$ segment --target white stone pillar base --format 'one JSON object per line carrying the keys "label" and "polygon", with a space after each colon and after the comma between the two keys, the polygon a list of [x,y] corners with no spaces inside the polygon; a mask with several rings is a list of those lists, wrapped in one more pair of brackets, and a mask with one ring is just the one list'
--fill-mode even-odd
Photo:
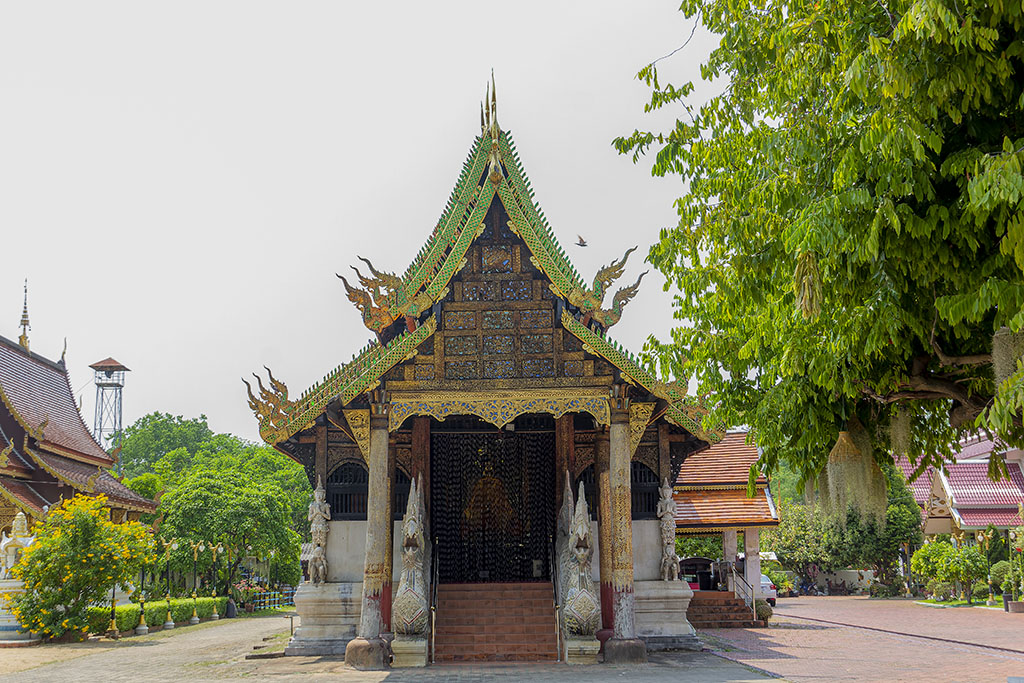
{"label": "white stone pillar base", "polygon": [[595,636],[592,638],[566,638],[564,645],[564,659],[568,664],[577,665],[582,665],[597,664],[600,647],[600,643]]}
{"label": "white stone pillar base", "polygon": [[427,665],[427,639],[424,637],[396,635],[391,644],[391,649],[393,656],[391,664],[392,668],[423,667]]}
{"label": "white stone pillar base", "polygon": [[694,592],[685,581],[657,581],[635,581],[634,585],[636,629],[638,637],[644,640],[649,651],[673,649],[701,650],[701,644],[692,625],[687,621],[686,613]]}
{"label": "white stone pillar base", "polygon": [[300,617],[300,626],[295,631],[285,650],[286,656],[344,656],[347,644],[355,635],[360,616],[362,583],[325,583],[320,585],[304,582],[297,589],[294,598],[295,607]]}

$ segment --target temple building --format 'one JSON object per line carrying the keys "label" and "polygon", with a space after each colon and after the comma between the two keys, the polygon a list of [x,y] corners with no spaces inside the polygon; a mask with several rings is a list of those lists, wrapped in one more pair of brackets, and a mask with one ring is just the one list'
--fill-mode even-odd
{"label": "temple building", "polygon": [[21,321],[22,333],[17,343],[0,336],[0,530],[9,534],[16,515],[21,510],[30,524],[44,517],[48,508],[78,493],[106,495],[113,520],[138,519],[140,514],[155,511],[155,503],[131,491],[109,472],[116,462],[95,440],[84,424],[73,396],[64,356],[56,362],[29,350],[27,300]]}
{"label": "temple building", "polygon": [[535,202],[510,134],[499,127],[493,92],[481,113],[481,127],[444,212],[413,262],[399,275],[380,269],[366,259],[339,282],[374,338],[361,351],[295,398],[272,373],[248,392],[264,440],[304,465],[318,496],[310,511],[314,542],[309,555],[311,579],[295,595],[302,621],[287,654],[342,654],[357,668],[384,668],[392,651],[395,666],[459,659],[595,661],[600,646],[607,662],[644,661],[647,649],[696,646],[685,612],[692,590],[678,578],[672,487],[689,457],[722,440],[723,433],[701,427],[705,411],[683,386],[660,381],[608,334],[641,284],[639,279],[607,296],[635,247],[598,272],[589,286],[573,267]]}
{"label": "temple building", "polygon": [[[923,508],[923,528],[925,535],[950,534],[959,542],[973,543],[980,532],[984,532],[991,525],[1004,536],[1012,529],[1023,524],[1022,517],[1024,502],[1024,451],[1001,446],[986,436],[976,435],[961,441],[953,459],[940,469],[929,468],[911,483],[915,498]],[[1003,460],[1009,477],[994,482],[989,476],[991,460]],[[912,468],[903,465],[905,475],[913,476],[905,470]]]}

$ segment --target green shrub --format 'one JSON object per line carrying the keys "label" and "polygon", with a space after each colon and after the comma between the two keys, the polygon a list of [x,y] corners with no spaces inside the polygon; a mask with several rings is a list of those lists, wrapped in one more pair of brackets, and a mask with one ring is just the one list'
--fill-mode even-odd
{"label": "green shrub", "polygon": [[1010,571],[1010,563],[1006,560],[1002,560],[992,565],[990,572],[992,579],[994,590],[998,593],[1002,593],[1002,586],[1006,579]]}
{"label": "green shrub", "polygon": [[773,610],[766,600],[762,599],[757,599],[755,602],[755,611],[757,619],[767,623],[773,615]]}
{"label": "green shrub", "polygon": [[941,601],[948,601],[954,596],[954,587],[952,583],[948,582],[943,582],[936,579],[931,579],[928,583],[926,587],[927,592],[936,600]]}
{"label": "green shrub", "polygon": [[989,585],[983,581],[977,581],[972,588],[972,598],[980,600],[987,600],[989,596]]}
{"label": "green shrub", "polygon": [[[139,625],[140,606],[135,604],[117,606],[115,610],[117,624],[119,631],[129,631]],[[89,632],[94,633],[106,633],[110,622],[110,607],[91,607],[89,611]],[[160,626],[165,622],[167,614],[167,600],[160,600],[146,603],[146,624],[151,627]],[[207,597],[196,599],[196,612],[201,619],[207,619],[212,616],[215,599],[218,611],[222,616],[225,610],[227,597],[212,598]],[[176,623],[186,622],[192,617],[193,601],[190,597],[180,599],[172,599],[171,604],[172,617]]]}
{"label": "green shrub", "polygon": [[893,598],[901,596],[904,591],[904,587],[900,582],[896,581],[889,583],[874,581],[869,588],[869,594],[871,598]]}

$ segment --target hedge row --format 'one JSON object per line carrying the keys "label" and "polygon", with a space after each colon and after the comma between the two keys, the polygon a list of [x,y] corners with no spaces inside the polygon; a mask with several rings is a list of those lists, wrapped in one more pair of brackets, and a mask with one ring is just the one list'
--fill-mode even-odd
{"label": "hedge row", "polygon": [[[115,611],[116,622],[120,632],[134,629],[140,622],[140,606],[136,604],[116,606]],[[92,607],[89,611],[89,628],[91,633],[103,633],[107,631],[110,623],[110,607]],[[195,605],[198,616],[202,619],[209,618],[212,614],[215,601],[218,613],[223,615],[226,608],[227,597],[201,597],[196,600]],[[146,623],[151,627],[162,625],[167,618],[167,600],[161,600],[146,603]],[[187,622],[192,616],[193,602],[191,598],[171,599],[171,616],[176,623]]]}

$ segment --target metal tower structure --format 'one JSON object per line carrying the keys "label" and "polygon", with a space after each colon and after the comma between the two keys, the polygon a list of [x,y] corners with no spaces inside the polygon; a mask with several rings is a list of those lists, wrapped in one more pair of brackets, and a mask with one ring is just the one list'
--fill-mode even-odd
{"label": "metal tower structure", "polygon": [[94,428],[94,436],[99,444],[106,449],[115,448],[118,444],[112,442],[112,439],[118,438],[122,428],[122,392],[124,384],[124,375],[129,369],[111,357],[88,366],[94,370],[94,381],[96,389]]}

